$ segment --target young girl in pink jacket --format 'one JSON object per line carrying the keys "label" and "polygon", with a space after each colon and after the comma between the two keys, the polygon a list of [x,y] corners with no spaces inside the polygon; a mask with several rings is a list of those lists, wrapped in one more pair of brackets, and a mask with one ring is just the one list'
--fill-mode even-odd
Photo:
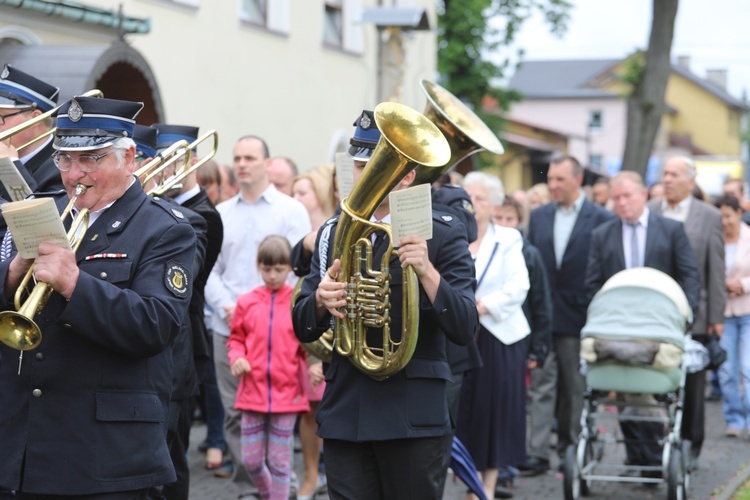
{"label": "young girl in pink jacket", "polygon": [[287,500],[290,488],[291,456],[294,423],[298,414],[309,410],[307,398],[300,382],[300,371],[306,369],[305,354],[294,334],[291,318],[291,300],[293,288],[285,282],[291,270],[290,259],[291,248],[287,240],[280,236],[269,236],[259,245],[257,261],[264,284],[239,297],[234,314],[228,344],[228,354],[232,374],[240,379],[235,408],[242,411],[241,427],[242,437],[242,461],[263,499]]}

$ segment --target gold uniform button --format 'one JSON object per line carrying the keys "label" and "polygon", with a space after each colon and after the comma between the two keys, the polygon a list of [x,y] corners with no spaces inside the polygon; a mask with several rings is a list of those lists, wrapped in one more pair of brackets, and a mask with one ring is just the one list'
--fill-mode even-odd
{"label": "gold uniform button", "polygon": [[108,274],[104,271],[100,273],[100,278],[106,280],[108,276]]}
{"label": "gold uniform button", "polygon": [[39,389],[35,389],[32,391],[32,395],[37,398],[41,397],[42,395],[42,391]]}

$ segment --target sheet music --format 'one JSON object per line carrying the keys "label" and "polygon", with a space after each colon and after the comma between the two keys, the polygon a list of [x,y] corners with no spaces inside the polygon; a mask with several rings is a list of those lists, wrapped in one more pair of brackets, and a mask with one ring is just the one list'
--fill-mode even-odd
{"label": "sheet music", "polygon": [[401,190],[390,192],[389,199],[393,241],[395,247],[403,236],[417,236],[427,240],[433,237],[431,193],[429,184],[422,184],[417,186]]}
{"label": "sheet music", "polygon": [[8,156],[0,157],[0,180],[11,197],[11,201],[19,201],[24,199],[31,194],[31,190],[14,163]]}

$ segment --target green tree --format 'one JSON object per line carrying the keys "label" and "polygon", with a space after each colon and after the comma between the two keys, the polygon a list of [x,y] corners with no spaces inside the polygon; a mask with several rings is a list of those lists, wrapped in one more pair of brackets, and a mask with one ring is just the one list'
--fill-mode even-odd
{"label": "green tree", "polygon": [[[501,57],[499,64],[488,59],[511,44],[525,21],[535,12],[539,11],[543,14],[554,34],[563,35],[567,26],[571,4],[565,0],[443,0],[438,10],[438,69],[444,86],[458,97],[479,109],[481,101],[485,96],[494,97],[505,110],[511,101],[519,99],[518,94],[506,91],[492,84],[495,80],[503,78],[510,66],[510,56]],[[524,53],[519,49],[519,57]]]}

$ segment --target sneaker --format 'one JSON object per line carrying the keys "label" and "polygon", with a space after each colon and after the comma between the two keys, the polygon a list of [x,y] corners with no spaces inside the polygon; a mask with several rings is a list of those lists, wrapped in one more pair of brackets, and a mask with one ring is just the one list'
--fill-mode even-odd
{"label": "sneaker", "polygon": [[738,428],[730,427],[728,428],[727,428],[725,432],[725,436],[729,438],[739,438],[741,434],[741,430]]}
{"label": "sneaker", "polygon": [[220,467],[214,469],[213,474],[215,477],[224,478],[230,478],[232,475],[234,470],[232,460],[226,460]]}

